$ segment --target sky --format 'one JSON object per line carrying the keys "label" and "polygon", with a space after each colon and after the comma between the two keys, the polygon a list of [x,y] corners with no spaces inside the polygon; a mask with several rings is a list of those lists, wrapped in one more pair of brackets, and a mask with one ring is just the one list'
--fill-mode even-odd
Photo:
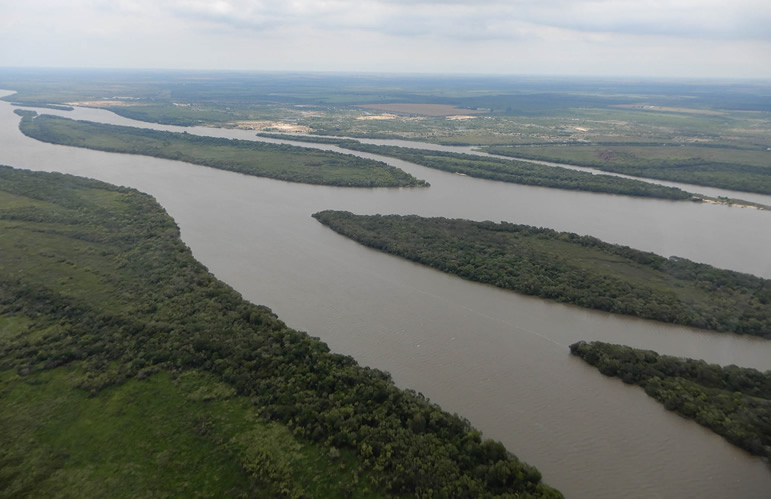
{"label": "sky", "polygon": [[771,0],[271,0],[0,0],[0,67],[76,67],[375,72],[650,77],[771,78]]}

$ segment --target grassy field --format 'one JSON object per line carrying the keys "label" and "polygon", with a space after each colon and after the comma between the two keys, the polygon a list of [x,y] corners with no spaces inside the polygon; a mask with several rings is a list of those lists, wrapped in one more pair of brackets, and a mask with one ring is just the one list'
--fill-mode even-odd
{"label": "grassy field", "polygon": [[182,161],[245,174],[295,182],[352,187],[385,187],[422,186],[426,184],[403,171],[380,162],[332,152],[312,150],[293,146],[267,144],[250,141],[203,137],[193,135],[79,121],[47,115],[34,117],[26,113],[19,126],[22,132],[35,139],[57,144],[88,148],[102,151],[138,154]]}
{"label": "grassy field", "polygon": [[484,439],[465,419],[447,413],[415,392],[397,389],[387,373],[359,366],[352,358],[332,353],[322,341],[286,327],[268,308],[251,304],[197,263],[180,239],[177,226],[151,197],[132,190],[77,177],[0,167],[0,448],[0,497],[137,497],[154,496],[262,497],[477,496],[514,494],[558,498],[560,494],[542,483],[538,472],[506,451],[502,444]]}
{"label": "grassy field", "polygon": [[[366,497],[379,495],[367,489],[365,475],[359,485],[354,455],[349,452],[332,461],[321,447],[299,440],[286,426],[261,420],[247,398],[237,396],[232,388],[203,373],[192,371],[171,374],[161,372],[106,388],[93,395],[82,389],[87,376],[76,362],[70,365],[30,375],[7,371],[0,376],[3,406],[0,416],[0,439],[3,449],[0,459],[0,497],[48,496],[117,497],[162,496],[214,497],[246,495],[250,496],[331,497],[345,491]],[[271,472],[251,476],[245,468],[249,466]]]}
{"label": "grassy field", "polygon": [[526,294],[605,311],[695,327],[771,338],[771,281],[746,274],[724,270],[678,258],[667,258],[621,246],[609,244],[592,237],[515,224],[391,215],[364,216],[344,212],[326,211],[314,214],[317,219],[337,232],[368,246],[471,280]]}

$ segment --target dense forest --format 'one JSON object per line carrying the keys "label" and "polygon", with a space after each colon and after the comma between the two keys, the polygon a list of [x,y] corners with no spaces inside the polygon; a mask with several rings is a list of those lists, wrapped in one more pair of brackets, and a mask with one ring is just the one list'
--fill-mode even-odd
{"label": "dense forest", "polygon": [[676,257],[668,258],[622,246],[609,244],[592,237],[523,225],[413,216],[381,215],[366,216],[336,211],[323,211],[312,216],[337,232],[368,246],[468,279],[523,293],[583,307],[695,327],[771,338],[771,281],[750,275],[721,269]]}
{"label": "dense forest", "polygon": [[520,184],[554,188],[678,200],[690,200],[693,195],[678,188],[663,186],[641,181],[606,175],[596,175],[591,173],[502,158],[485,157],[477,155],[425,150],[394,146],[386,146],[349,142],[336,142],[343,148],[388,156],[412,162],[423,166],[453,173],[458,173],[474,177]]}
{"label": "dense forest", "polygon": [[104,496],[167,495],[181,490],[213,496],[293,497],[310,496],[562,497],[541,481],[540,473],[508,452],[501,443],[485,439],[460,416],[448,414],[416,392],[397,388],[386,373],[357,365],[351,357],[331,353],[322,341],[287,327],[266,307],[253,305],[208,272],[180,240],[178,227],[152,198],[135,190],[62,174],[29,172],[0,166],[0,374],[0,488],[10,496],[62,494]]}
{"label": "dense forest", "polygon": [[599,342],[579,342],[570,346],[571,353],[581,358],[604,374],[621,378],[625,383],[638,385],[644,388],[647,394],[662,403],[667,408],[712,430],[734,444],[756,455],[771,459],[771,370],[763,373],[756,370],[734,366],[723,367],[697,360],[660,355],[655,352]]}
{"label": "dense forest", "polygon": [[73,120],[49,115],[35,116],[33,112],[18,110],[17,114],[23,115],[19,128],[26,135],[45,142],[105,151],[144,155],[187,162],[245,174],[295,182],[351,187],[378,187],[423,186],[427,183],[384,163],[349,155],[285,145],[269,144],[251,141],[219,138]]}

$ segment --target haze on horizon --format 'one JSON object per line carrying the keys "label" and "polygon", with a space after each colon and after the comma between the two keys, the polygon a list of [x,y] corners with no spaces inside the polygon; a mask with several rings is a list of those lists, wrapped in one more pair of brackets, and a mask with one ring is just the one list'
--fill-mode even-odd
{"label": "haze on horizon", "polygon": [[0,67],[46,67],[188,69],[295,71],[409,72],[427,73],[716,78],[771,78],[771,3],[766,0],[490,0],[155,0],[37,0],[0,0]]}

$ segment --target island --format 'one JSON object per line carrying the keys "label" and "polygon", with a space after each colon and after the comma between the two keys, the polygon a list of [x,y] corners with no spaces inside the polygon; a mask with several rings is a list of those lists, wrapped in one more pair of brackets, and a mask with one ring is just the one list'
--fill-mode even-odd
{"label": "island", "polygon": [[543,483],[539,472],[510,453],[501,443],[486,439],[464,419],[443,411],[420,394],[396,387],[387,373],[358,365],[351,357],[332,353],[324,342],[288,327],[266,307],[252,304],[207,271],[180,239],[178,227],[150,195],[76,176],[0,167],[0,360],[0,481],[8,496],[165,496],[183,493],[209,496],[310,497],[442,496],[447,497],[561,497],[560,493]]}
{"label": "island", "polygon": [[511,223],[477,222],[468,220],[391,215],[358,215],[341,211],[321,211],[312,216],[335,231],[364,245],[470,280],[525,294],[588,308],[699,328],[771,338],[771,280],[674,257],[668,258],[623,246],[606,243],[594,237]]}
{"label": "island", "polygon": [[102,151],[144,155],[186,162],[244,174],[294,182],[347,187],[404,187],[427,186],[428,184],[399,169],[380,162],[355,156],[288,145],[271,144],[252,141],[199,136],[188,133],[171,132],[74,120],[50,115],[39,115],[30,111],[16,110],[21,116],[20,129],[25,135],[41,141]]}
{"label": "island", "polygon": [[430,150],[408,147],[367,144],[355,140],[343,138],[311,136],[295,136],[261,133],[260,137],[281,138],[295,141],[317,143],[330,143],[346,149],[382,155],[414,163],[426,167],[477,178],[541,187],[656,198],[674,200],[694,200],[699,198],[695,195],[678,188],[659,185],[648,182],[609,175],[596,174],[555,166],[542,165],[531,162],[471,154]]}
{"label": "island", "polygon": [[692,419],[723,437],[730,442],[754,454],[771,460],[771,371],[761,372],[754,369],[738,367],[734,365],[724,367],[699,360],[660,355],[656,352],[600,342],[581,342],[569,346],[571,352],[606,375],[620,378],[624,383],[637,385],[644,388],[645,392],[671,410],[688,419]]}
{"label": "island", "polygon": [[768,158],[768,147],[754,142],[735,144],[723,142],[708,145],[672,142],[666,143],[622,143],[614,142],[594,144],[552,144],[524,145],[516,147],[506,146],[496,146],[484,147],[485,151],[493,154],[518,158],[559,162],[633,176],[771,195],[771,170]]}

